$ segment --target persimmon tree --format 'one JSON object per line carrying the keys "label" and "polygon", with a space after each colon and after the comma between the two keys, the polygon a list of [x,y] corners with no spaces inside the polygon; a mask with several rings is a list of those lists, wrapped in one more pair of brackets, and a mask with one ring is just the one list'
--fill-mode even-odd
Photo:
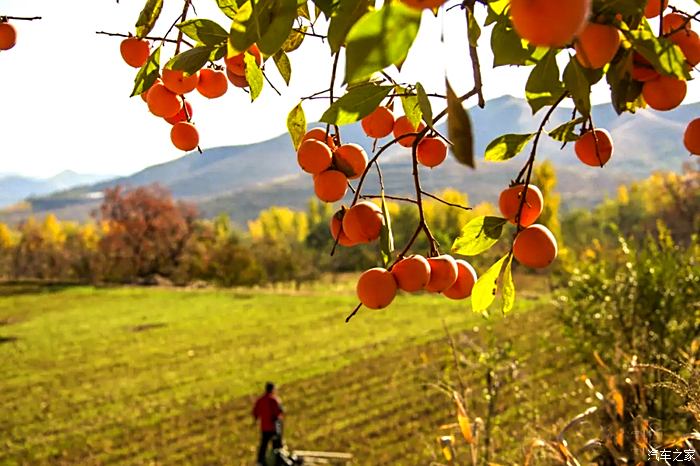
{"label": "persimmon tree", "polygon": [[[307,41],[321,41],[329,47],[330,81],[326,89],[315,89],[288,113],[287,126],[302,171],[312,174],[315,193],[323,202],[336,203],[352,191],[351,205],[341,207],[328,221],[336,248],[378,241],[384,266],[368,270],[359,279],[357,290],[361,302],[348,319],[362,306],[380,308],[390,305],[398,290],[438,292],[453,300],[471,297],[473,311],[486,313],[500,292],[502,313],[509,312],[515,301],[515,288],[511,271],[513,258],[526,267],[545,268],[557,258],[557,240],[545,226],[536,223],[546,202],[540,190],[531,182],[540,142],[546,136],[564,144],[573,143],[576,155],[584,165],[601,169],[615,153],[611,133],[596,126],[591,113],[591,86],[608,84],[612,106],[618,114],[632,113],[647,106],[657,111],[668,111],[682,104],[692,72],[700,60],[700,37],[691,29],[700,11],[682,11],[666,0],[448,0],[398,0],[378,2],[370,0],[215,0],[230,22],[224,24],[193,16],[192,0],[184,0],[178,17],[161,19],[163,0],[147,0],[132,30],[97,33],[124,38],[119,49],[125,62],[137,69],[132,96],[141,96],[152,113],[172,123],[171,140],[182,151],[199,148],[199,136],[187,96],[195,90],[208,99],[226,94],[229,83],[255,101],[260,94],[289,84],[292,71],[289,55],[297,53]],[[501,135],[488,145],[483,158],[494,163],[511,159],[530,147],[510,186],[504,186],[498,202],[502,216],[479,216],[466,224],[450,251],[461,256],[477,256],[501,241],[510,243],[509,251],[479,277],[470,263],[443,253],[426,220],[423,203],[427,197],[459,209],[470,209],[425,191],[421,183],[422,170],[440,165],[449,151],[465,168],[476,169],[472,120],[465,105],[470,101],[485,107],[480,50],[491,48],[493,67],[516,66],[530,69],[523,92],[539,124],[533,133]],[[406,82],[400,70],[420,30],[423,16],[459,15],[467,25],[466,46],[472,70],[473,89],[459,96],[446,78],[442,89],[427,89],[419,82]],[[381,169],[382,155],[396,145],[411,153],[414,196],[404,197],[385,192]],[[413,204],[419,213],[415,230],[406,244],[395,247],[386,199]],[[343,126],[358,122],[375,143],[371,154],[343,136]],[[312,99],[328,102],[318,127],[308,128],[303,106]],[[692,121],[685,132],[684,143],[690,154],[700,154],[700,120]],[[555,109],[568,101],[574,108],[568,121],[551,121]],[[424,255],[412,254],[415,241],[424,234],[429,246]],[[158,20],[172,25],[161,38],[150,35]],[[378,175],[378,187],[368,190],[367,175],[374,169]],[[276,67],[284,82],[274,83],[268,75],[269,68]],[[491,28],[489,45],[479,40],[484,27]],[[445,135],[437,124],[447,120]]]}

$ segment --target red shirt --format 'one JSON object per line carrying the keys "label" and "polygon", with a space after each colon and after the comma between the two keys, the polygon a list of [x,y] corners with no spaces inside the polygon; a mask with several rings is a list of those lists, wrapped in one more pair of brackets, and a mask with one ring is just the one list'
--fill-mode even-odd
{"label": "red shirt", "polygon": [[256,419],[260,419],[261,429],[264,432],[275,432],[275,421],[282,416],[283,410],[280,401],[276,396],[266,393],[257,400],[253,409],[253,415]]}

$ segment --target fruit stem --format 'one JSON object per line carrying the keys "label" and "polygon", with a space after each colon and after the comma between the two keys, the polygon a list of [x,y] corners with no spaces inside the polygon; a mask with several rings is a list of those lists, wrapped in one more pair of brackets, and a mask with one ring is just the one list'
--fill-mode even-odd
{"label": "fruit stem", "polygon": [[360,302],[355,308],[346,318],[345,321],[347,323],[356,315],[360,308],[361,308],[362,304]]}

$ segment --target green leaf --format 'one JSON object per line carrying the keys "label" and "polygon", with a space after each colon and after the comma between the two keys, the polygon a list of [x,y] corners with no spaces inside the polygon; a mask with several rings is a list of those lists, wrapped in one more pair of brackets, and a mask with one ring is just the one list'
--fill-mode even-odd
{"label": "green leaf", "polygon": [[510,0],[494,0],[488,2],[487,18],[485,22],[486,26],[498,21],[508,21],[507,8],[510,4]]}
{"label": "green leaf", "polygon": [[218,46],[213,48],[212,52],[210,54],[209,60],[213,62],[215,62],[222,59],[226,55],[227,49],[226,43],[223,43]]}
{"label": "green leaf", "polygon": [[489,161],[505,161],[514,157],[520,153],[531,139],[535,136],[535,133],[528,133],[526,134],[507,134],[496,138],[487,146],[485,154],[485,159]]}
{"label": "green leaf", "polygon": [[136,37],[142,38],[148,35],[154,27],[163,7],[163,0],[147,0],[144,7],[140,13],[136,25]]}
{"label": "green leaf", "polygon": [[392,86],[380,86],[373,84],[366,84],[351,89],[344,95],[330,106],[321,117],[320,121],[331,124],[342,125],[353,123],[363,118],[371,113],[391,91]]}
{"label": "green leaf", "polygon": [[295,150],[298,149],[305,134],[307,126],[304,112],[302,106],[301,102],[291,110],[287,118],[287,128],[291,138]]}
{"label": "green leaf", "polygon": [[131,97],[140,95],[151,87],[159,77],[160,46],[152,52],[147,61],[140,69],[136,75],[135,82]]}
{"label": "green leaf", "polygon": [[335,7],[339,4],[337,0],[313,0],[313,2],[318,9],[323,12],[326,17],[329,18],[331,17]]}
{"label": "green leaf", "polygon": [[206,46],[198,46],[181,53],[171,58],[165,66],[166,69],[181,70],[188,74],[193,74],[202,68],[209,60],[214,48]]}
{"label": "green leaf", "polygon": [[533,114],[537,113],[542,107],[554,104],[561,94],[564,88],[559,76],[560,74],[556,59],[558,49],[552,49],[538,62],[531,72],[526,84],[526,98],[531,107]]}
{"label": "green leaf", "polygon": [[309,28],[306,26],[299,28],[300,31],[292,30],[287,38],[280,49],[288,53],[295,50],[299,48],[306,37],[304,33]]}
{"label": "green leaf", "polygon": [[579,137],[575,131],[575,127],[585,121],[587,117],[580,117],[573,120],[567,122],[559,126],[552,130],[548,133],[551,138],[557,141],[562,142],[572,142],[576,141]]}
{"label": "green leaf", "polygon": [[509,26],[509,21],[504,20],[496,23],[491,34],[491,46],[494,58],[493,65],[495,67],[506,65],[522,65],[526,63],[531,54],[531,50],[523,41],[513,28]]}
{"label": "green leaf", "polygon": [[380,243],[382,258],[386,268],[391,260],[394,250],[394,241],[391,223],[391,219],[385,198],[383,188],[381,191],[381,208],[384,220],[380,234]]}
{"label": "green leaf", "polygon": [[381,9],[367,13],[350,29],[346,41],[346,59],[345,82],[349,83],[356,82],[369,77],[375,72],[380,71],[393,64],[399,64],[404,61],[419,29],[421,14],[419,10],[406,6],[401,3],[392,3],[384,5]]}
{"label": "green leaf", "polygon": [[504,315],[512,310],[515,302],[515,287],[512,274],[512,255],[509,254],[502,278],[502,312]]}
{"label": "green leaf", "polygon": [[370,10],[370,6],[375,2],[368,0],[342,0],[338,5],[332,16],[328,30],[328,41],[333,54],[337,53],[338,51],[345,42],[346,37],[351,27],[366,13]]}
{"label": "green leaf", "polygon": [[586,76],[583,68],[574,57],[570,57],[570,60],[565,69],[563,74],[565,86],[574,101],[577,110],[585,117],[590,116],[591,106],[590,97],[591,89],[591,85]]}
{"label": "green leaf", "polygon": [[481,29],[471,9],[467,8],[468,39],[471,47],[477,47],[477,42],[481,35]]}
{"label": "green leaf", "polygon": [[234,19],[236,14],[238,10],[238,6],[235,0],[216,0],[217,4],[220,9],[225,15],[231,19]]}
{"label": "green leaf", "polygon": [[426,92],[424,88],[421,83],[417,83],[416,88],[417,96],[419,107],[423,116],[423,119],[429,127],[433,129],[433,117],[431,104]]}
{"label": "green leaf", "polygon": [[488,269],[486,273],[479,277],[473,288],[471,299],[473,312],[484,312],[489,308],[495,299],[498,288],[498,282],[504,263],[509,256],[509,254],[500,259]]}
{"label": "green leaf", "polygon": [[482,216],[474,218],[463,227],[459,236],[454,242],[452,248],[452,252],[467,256],[475,256],[489,249],[498,242],[502,234],[503,226],[508,222],[504,218],[488,216]]}
{"label": "green leaf", "polygon": [[417,128],[422,118],[422,112],[419,103],[418,97],[414,95],[407,89],[397,86],[396,91],[402,95],[400,97],[404,113],[413,127],[413,128]]}
{"label": "green leaf", "polygon": [[626,34],[634,49],[650,62],[656,70],[663,74],[680,78],[686,80],[690,79],[690,75],[687,66],[685,57],[680,48],[668,39],[656,37],[652,31],[648,28],[647,22],[647,28],[641,27],[636,30]]}
{"label": "green leaf", "polygon": [[452,144],[451,150],[458,162],[475,169],[474,148],[474,144],[471,120],[468,113],[446,79],[447,101],[447,115],[448,137]]}
{"label": "green leaf", "polygon": [[259,38],[258,30],[255,23],[257,18],[253,17],[253,7],[251,1],[247,1],[239,5],[239,9],[234,15],[227,43],[228,45],[228,56],[233,56],[244,52]]}
{"label": "green leaf", "polygon": [[227,40],[228,36],[227,31],[215,22],[207,19],[191,19],[177,25],[178,29],[191,39],[205,45],[213,47],[221,45]]}
{"label": "green leaf", "polygon": [[633,53],[631,50],[626,53],[617,61],[612,63],[607,72],[606,78],[611,90],[611,99],[613,107],[618,114],[629,111],[633,112],[642,105],[641,96],[643,84],[631,78],[630,70],[632,69]]}
{"label": "green leaf", "polygon": [[270,56],[277,52],[283,45],[292,30],[294,20],[297,16],[297,4],[296,0],[263,0],[255,5],[254,13],[259,31],[259,37],[257,40],[257,44],[261,52]]}
{"label": "green leaf", "polygon": [[291,77],[291,64],[289,59],[287,55],[283,50],[280,50],[272,56],[275,64],[284,80],[287,85],[289,85]]}
{"label": "green leaf", "polygon": [[261,93],[263,87],[264,79],[262,71],[258,65],[254,55],[246,52],[244,56],[245,70],[245,77],[250,87],[251,101],[254,101]]}

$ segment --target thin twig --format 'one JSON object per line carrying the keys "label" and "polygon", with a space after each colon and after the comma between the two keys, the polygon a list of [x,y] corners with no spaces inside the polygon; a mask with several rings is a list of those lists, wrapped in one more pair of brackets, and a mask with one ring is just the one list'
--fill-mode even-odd
{"label": "thin twig", "polygon": [[[182,13],[180,17],[180,22],[184,22],[186,19],[188,11],[190,6],[191,0],[185,0]],[[176,48],[175,51],[175,55],[179,55],[181,44],[183,40],[184,34],[182,30],[179,30],[177,38]]]}
{"label": "thin twig", "polygon": [[[113,33],[102,31],[97,31],[96,34],[101,35],[105,35],[115,37],[125,37],[123,38],[134,37],[130,34],[117,33]],[[164,37],[146,36],[142,39],[172,43],[177,43],[177,41],[173,39],[168,39]],[[183,39],[183,42],[190,46],[193,45]]]}
{"label": "thin twig", "polygon": [[518,232],[522,229],[520,222],[522,211],[526,202],[527,193],[537,152],[538,145],[541,135],[544,131],[544,127],[556,108],[568,95],[568,91],[565,91],[555,102],[549,109],[541,122],[535,137],[530,155],[528,160],[516,179],[516,183],[522,182],[522,177],[525,171],[527,172],[521,197],[516,220]]}
{"label": "thin twig", "polygon": [[[484,108],[485,104],[484,96],[482,90],[483,86],[478,53],[476,46],[470,44],[469,50],[474,80],[474,87],[477,91],[478,99],[478,104],[480,108]],[[466,5],[469,11],[465,10],[465,14],[467,21],[467,25],[469,25],[468,17],[469,13],[474,11],[475,0],[467,0]]]}
{"label": "thin twig", "polygon": [[465,206],[458,204],[449,202],[437,196],[425,191],[421,191],[423,195],[424,195],[433,199],[445,205],[457,208],[468,211],[470,211],[473,209],[470,207]]}
{"label": "thin twig", "polygon": [[10,20],[18,20],[27,21],[40,20],[43,18],[40,16],[29,17],[9,16],[0,16],[0,22],[6,22]]}
{"label": "thin twig", "polygon": [[307,32],[302,30],[298,28],[293,28],[293,31],[308,36],[315,37],[323,39],[325,39],[328,37],[327,36],[311,32]]}

